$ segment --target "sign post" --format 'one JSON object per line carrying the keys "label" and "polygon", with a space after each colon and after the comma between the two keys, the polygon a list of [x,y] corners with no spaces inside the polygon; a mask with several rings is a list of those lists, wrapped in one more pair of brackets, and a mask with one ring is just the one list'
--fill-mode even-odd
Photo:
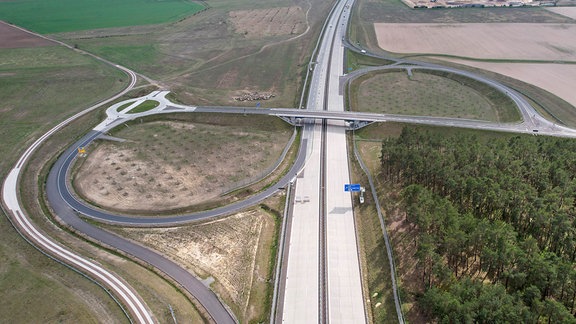
{"label": "sign post", "polygon": [[360,192],[361,190],[361,185],[359,184],[345,184],[344,187],[344,191],[349,192]]}

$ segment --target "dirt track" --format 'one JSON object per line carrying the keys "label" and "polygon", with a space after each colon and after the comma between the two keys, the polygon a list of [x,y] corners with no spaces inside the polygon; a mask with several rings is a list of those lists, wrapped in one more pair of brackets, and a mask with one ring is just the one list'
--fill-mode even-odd
{"label": "dirt track", "polygon": [[0,20],[0,48],[26,48],[30,47],[51,46],[55,45],[54,43],[39,37],[34,36],[30,34],[20,30]]}

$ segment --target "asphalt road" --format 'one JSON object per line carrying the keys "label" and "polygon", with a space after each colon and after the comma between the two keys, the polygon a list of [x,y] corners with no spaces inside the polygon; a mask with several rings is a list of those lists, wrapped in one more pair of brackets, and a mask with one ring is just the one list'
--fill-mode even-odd
{"label": "asphalt road", "polygon": [[[303,168],[306,158],[307,144],[305,140],[300,148],[297,160],[288,173],[277,183],[264,191],[245,200],[223,207],[201,212],[164,217],[142,217],[117,215],[97,208],[77,199],[72,195],[67,186],[67,172],[77,154],[77,147],[88,146],[101,132],[92,131],[86,135],[58,159],[58,184],[48,186],[48,191],[55,190],[61,194],[61,200],[53,203],[65,203],[87,217],[115,224],[150,226],[159,225],[174,225],[229,214],[256,204],[285,186]],[[352,112],[337,111],[303,110],[275,108],[204,107],[195,107],[193,112],[248,114],[259,114],[275,116],[283,116],[308,119],[332,119],[352,121],[389,122],[397,122],[489,130],[522,133],[532,133],[535,126],[535,120],[539,120],[539,134],[568,137],[576,137],[576,131],[571,129],[550,123],[546,120],[541,121],[538,114],[533,113],[530,122],[510,123],[496,123],[484,121],[450,118]],[[531,115],[530,105],[517,98],[522,104],[523,115]],[[169,112],[177,112],[179,108],[168,106]],[[166,111],[156,112],[152,111],[142,115],[159,113],[166,113]],[[134,113],[130,118],[137,118],[142,116]]]}
{"label": "asphalt road", "polygon": [[[212,291],[205,286],[194,276],[177,264],[163,256],[138,244],[132,242],[91,225],[79,218],[77,212],[64,202],[60,193],[68,191],[63,191],[51,189],[47,191],[47,198],[56,215],[61,218],[64,222],[78,231],[87,235],[106,245],[116,248],[145,262],[155,267],[176,281],[187,291],[193,294],[201,303],[213,319],[218,323],[235,323],[236,321]],[[63,171],[62,165],[70,162],[70,159],[59,159],[55,164],[48,177],[46,188],[58,188],[58,182],[63,178],[59,176],[59,172]],[[100,134],[96,132],[91,132],[73,146],[66,151],[64,155],[69,156],[76,153],[76,147],[82,146],[87,142]]]}
{"label": "asphalt road", "polygon": [[[58,161],[50,173],[47,189],[49,201],[59,216],[74,228],[104,243],[124,251],[157,267],[177,281],[192,294],[196,296],[218,323],[227,323],[234,322],[233,318],[212,292],[201,284],[185,270],[158,254],[138,245],[87,224],[78,217],[77,212],[91,218],[118,224],[147,226],[180,224],[188,222],[232,213],[256,204],[272,194],[292,180],[305,164],[308,145],[304,140],[299,151],[298,158],[291,171],[275,185],[263,192],[235,204],[204,212],[160,218],[114,215],[94,208],[76,200],[70,193],[66,185],[66,176],[68,168],[75,157],[77,147],[86,145],[100,133],[95,131],[86,135],[83,139],[72,146]],[[523,121],[519,123],[496,123],[450,118],[437,118],[422,116],[407,116],[350,112],[309,111],[290,109],[260,109],[225,107],[195,107],[189,111],[221,113],[264,114],[298,118],[323,118],[353,121],[367,121],[382,122],[387,121],[501,131],[524,133],[532,133],[538,129],[538,134],[569,137],[576,137],[576,131],[550,122],[542,117],[515,91],[497,82],[469,72],[437,65],[405,60],[396,60],[397,64],[392,68],[417,69],[431,69],[456,73],[487,83],[509,96],[518,106],[523,117]],[[17,180],[20,169],[29,155],[25,155],[17,164],[18,173],[13,174],[10,181],[6,181],[3,188],[4,197],[16,192]],[[359,70],[355,74],[365,73],[371,70],[391,68],[391,66]],[[12,211],[21,210],[20,206],[13,206],[13,202],[7,203],[5,198],[5,203]],[[322,94],[322,89],[312,87],[311,92]],[[312,76],[322,79],[322,70]],[[183,106],[173,105],[173,110],[178,111]],[[38,145],[52,133],[42,137],[40,142],[33,144]],[[63,123],[57,130],[73,120],[73,118]],[[116,65],[132,75],[133,72]]]}
{"label": "asphalt road", "polygon": [[21,172],[25,169],[27,161],[40,145],[53,134],[78,118],[123,95],[134,87],[136,80],[136,75],[130,70],[119,66],[115,66],[128,74],[131,80],[128,86],[118,94],[70,117],[57,125],[39,138],[29,147],[25,151],[4,181],[2,188],[2,194],[3,208],[13,225],[18,228],[18,232],[25,237],[31,244],[59,260],[87,275],[110,289],[115,295],[121,299],[126,306],[128,312],[140,323],[153,323],[152,315],[144,302],[132,287],[123,282],[119,276],[107,270],[88,259],[60,245],[37,229],[22,207],[18,196],[19,190],[19,180]]}

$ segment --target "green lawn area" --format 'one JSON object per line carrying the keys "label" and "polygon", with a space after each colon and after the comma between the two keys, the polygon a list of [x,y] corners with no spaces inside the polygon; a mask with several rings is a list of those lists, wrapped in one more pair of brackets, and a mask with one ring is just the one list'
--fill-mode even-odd
{"label": "green lawn area", "polygon": [[204,9],[203,5],[194,2],[181,0],[164,0],[160,1],[146,0],[124,0],[120,1],[112,0],[17,0],[15,1],[0,1],[0,19],[45,34],[104,28],[154,24],[178,20]]}
{"label": "green lawn area", "polygon": [[[136,107],[131,109],[128,113],[131,114],[139,113],[148,111],[155,108],[159,105],[159,101],[150,100],[146,100]],[[125,105],[121,106],[124,107],[124,106]]]}

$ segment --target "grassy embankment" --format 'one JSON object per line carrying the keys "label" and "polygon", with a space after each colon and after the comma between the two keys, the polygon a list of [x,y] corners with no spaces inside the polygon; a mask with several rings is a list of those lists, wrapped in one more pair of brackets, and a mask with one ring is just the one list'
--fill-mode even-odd
{"label": "grassy embankment", "polygon": [[169,0],[165,1],[125,0],[120,2],[112,0],[85,0],[80,2],[73,0],[54,0],[50,1],[36,0],[29,1],[16,0],[18,1],[0,2],[0,19],[29,29],[39,33],[44,34],[115,27],[141,25],[158,24],[181,19],[204,9],[203,5],[190,1]]}
{"label": "grassy embankment", "polygon": [[[25,148],[35,139],[61,120],[117,92],[126,86],[128,77],[118,71],[90,58],[60,47],[42,47],[25,49],[4,49],[0,51],[1,61],[7,64],[0,66],[0,96],[4,99],[1,113],[2,126],[0,130],[3,140],[0,144],[0,150],[4,158],[0,162],[0,169],[3,177]],[[123,321],[124,315],[112,299],[100,288],[83,277],[48,259],[34,249],[18,236],[5,217],[0,217],[0,253],[3,263],[0,280],[2,299],[8,301],[0,308],[1,322],[38,322],[53,321],[74,322]],[[63,149],[69,142],[103,119],[102,113],[95,112],[66,128],[54,136],[32,158],[22,180],[25,184],[21,196],[28,212],[39,226],[50,235],[57,237],[63,244],[83,252],[119,273],[138,289],[148,302],[158,319],[168,319],[169,314],[166,304],[170,302],[177,311],[178,317],[199,318],[192,305],[169,284],[149,271],[123,258],[104,252],[90,244],[75,238],[58,228],[45,217],[46,212],[39,204],[38,191],[33,189],[39,185],[38,176],[40,170],[57,150]],[[66,93],[75,93],[72,98]],[[48,298],[52,303],[45,303]]]}
{"label": "grassy embankment", "polygon": [[[38,47],[40,48],[0,49],[0,96],[2,100],[0,112],[0,153],[3,157],[0,161],[0,175],[3,179],[18,157],[29,144],[58,121],[114,92],[125,86],[127,77],[99,63],[59,47]],[[79,275],[48,259],[20,238],[3,215],[0,219],[0,296],[5,302],[0,305],[0,322],[34,322],[55,321],[73,322],[77,321],[95,322],[103,318],[118,320],[124,317],[122,312],[102,290]],[[67,92],[75,93],[74,97],[64,97]],[[48,297],[52,302],[46,303]]]}
{"label": "grassy embankment", "polygon": [[355,80],[350,87],[351,106],[352,110],[395,114],[475,119],[499,122],[509,122],[518,121],[520,117],[515,105],[510,99],[494,89],[479,82],[457,75],[432,71],[416,71],[410,76],[404,71],[395,71],[373,72],[365,75]]}

